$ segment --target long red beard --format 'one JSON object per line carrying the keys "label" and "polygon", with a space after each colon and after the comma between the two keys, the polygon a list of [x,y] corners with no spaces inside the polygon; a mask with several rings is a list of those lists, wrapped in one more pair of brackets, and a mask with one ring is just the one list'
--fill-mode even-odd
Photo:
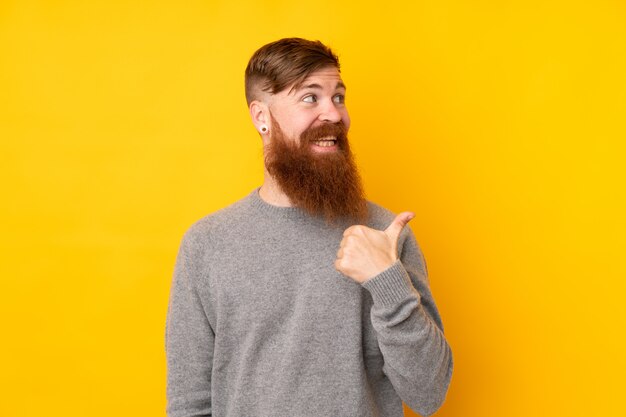
{"label": "long red beard", "polygon": [[[270,141],[265,148],[265,164],[268,171],[277,182],[281,189],[289,198],[293,205],[302,209],[313,216],[322,216],[330,225],[343,218],[358,223],[364,223],[367,217],[367,206],[360,176],[349,147],[345,125],[341,122],[334,124],[325,124],[303,132],[298,143],[294,140],[287,140],[277,121],[272,117],[272,131]],[[328,136],[336,136],[338,149],[330,152],[317,153],[312,150],[312,142]]]}

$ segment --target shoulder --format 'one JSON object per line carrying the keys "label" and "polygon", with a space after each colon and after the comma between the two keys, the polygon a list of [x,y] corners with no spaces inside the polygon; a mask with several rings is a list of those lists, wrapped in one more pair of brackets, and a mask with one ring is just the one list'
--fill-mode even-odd
{"label": "shoulder", "polygon": [[393,212],[380,205],[368,200],[367,202],[368,208],[368,227],[370,227],[378,230],[382,230],[386,229],[396,216]]}
{"label": "shoulder", "polygon": [[242,223],[249,221],[251,216],[250,201],[249,195],[223,208],[204,216],[191,224],[184,234],[182,243],[197,246],[205,247],[215,240],[228,233],[245,226]]}

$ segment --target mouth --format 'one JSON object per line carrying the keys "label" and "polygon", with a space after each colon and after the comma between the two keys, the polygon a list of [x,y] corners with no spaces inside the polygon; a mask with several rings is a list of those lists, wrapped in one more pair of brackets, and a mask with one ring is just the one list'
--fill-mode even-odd
{"label": "mouth", "polygon": [[328,136],[312,142],[312,143],[318,147],[327,148],[331,148],[336,146],[337,142],[337,140],[335,136]]}

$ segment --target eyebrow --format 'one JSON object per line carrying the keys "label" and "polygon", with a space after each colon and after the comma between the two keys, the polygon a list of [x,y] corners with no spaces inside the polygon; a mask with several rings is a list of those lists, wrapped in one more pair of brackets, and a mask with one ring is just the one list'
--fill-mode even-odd
{"label": "eyebrow", "polygon": [[[322,89],[324,88],[320,85],[316,83],[312,83],[314,84],[310,84],[302,86],[300,89],[305,89],[309,88],[314,89]],[[341,81],[339,81],[336,86],[335,89],[335,90],[341,88],[346,89],[346,88],[345,84]]]}

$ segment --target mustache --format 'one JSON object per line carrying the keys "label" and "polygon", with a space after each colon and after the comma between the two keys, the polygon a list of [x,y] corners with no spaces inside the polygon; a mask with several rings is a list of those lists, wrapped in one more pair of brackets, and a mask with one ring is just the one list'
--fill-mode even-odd
{"label": "mustache", "polygon": [[345,125],[342,121],[338,121],[340,122],[330,124],[326,123],[319,126],[309,128],[302,133],[300,138],[302,143],[312,142],[324,137],[332,136],[336,137],[338,143],[345,143],[347,136],[347,129]]}

